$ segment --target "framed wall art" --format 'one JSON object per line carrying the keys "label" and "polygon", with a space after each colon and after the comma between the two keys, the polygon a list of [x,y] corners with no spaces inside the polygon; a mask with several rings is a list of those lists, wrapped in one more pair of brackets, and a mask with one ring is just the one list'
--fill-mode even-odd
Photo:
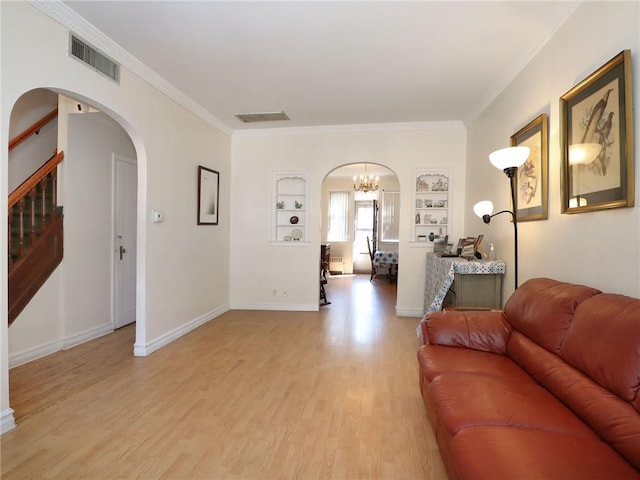
{"label": "framed wall art", "polygon": [[217,225],[219,217],[219,172],[199,165],[198,170],[198,200],[197,225]]}
{"label": "framed wall art", "polygon": [[574,213],[622,207],[632,207],[634,203],[634,159],[631,55],[630,50],[624,50],[560,98],[562,149],[562,213]]}
{"label": "framed wall art", "polygon": [[513,207],[518,221],[546,220],[548,216],[548,122],[546,114],[541,114],[517,132],[511,136],[511,146],[526,146],[530,148],[529,159],[518,169],[515,181],[516,185],[516,203]]}

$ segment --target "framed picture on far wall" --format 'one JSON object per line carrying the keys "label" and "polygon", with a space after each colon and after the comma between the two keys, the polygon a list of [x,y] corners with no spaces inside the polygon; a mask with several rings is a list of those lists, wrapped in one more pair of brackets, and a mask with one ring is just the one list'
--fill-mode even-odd
{"label": "framed picture on far wall", "polygon": [[198,216],[197,225],[217,225],[219,216],[219,172],[207,168],[199,165],[198,170]]}
{"label": "framed picture on far wall", "polygon": [[518,221],[526,221],[543,220],[548,218],[548,122],[547,115],[543,113],[511,136],[511,146],[526,146],[530,148],[529,157],[523,165],[518,168],[516,179],[516,204],[514,208]]}
{"label": "framed picture on far wall", "polygon": [[622,207],[632,207],[634,203],[634,149],[631,54],[629,50],[624,50],[560,98],[562,162],[562,213],[575,213]]}

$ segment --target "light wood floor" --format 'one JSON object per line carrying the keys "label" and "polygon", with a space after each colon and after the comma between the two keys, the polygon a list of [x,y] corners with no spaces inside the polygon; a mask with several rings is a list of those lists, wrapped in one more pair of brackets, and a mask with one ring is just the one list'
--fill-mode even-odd
{"label": "light wood floor", "polygon": [[10,370],[11,404],[19,426],[1,437],[2,478],[125,479],[316,479],[442,479],[446,477],[418,389],[415,327],[419,319],[395,317],[395,287],[382,279],[370,284],[368,276],[330,278],[327,294],[332,303],[317,312],[230,311],[146,358],[133,358],[134,326],[93,341]]}

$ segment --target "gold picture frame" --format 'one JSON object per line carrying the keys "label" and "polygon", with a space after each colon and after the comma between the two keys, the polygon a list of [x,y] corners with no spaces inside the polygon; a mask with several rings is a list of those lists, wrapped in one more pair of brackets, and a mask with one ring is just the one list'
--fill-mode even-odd
{"label": "gold picture frame", "polygon": [[632,207],[634,203],[634,158],[631,50],[624,50],[560,98],[562,162],[561,170],[562,190],[561,213],[576,213],[623,207]]}
{"label": "gold picture frame", "polygon": [[511,136],[511,146],[527,146],[531,149],[527,161],[518,169],[515,180],[516,190],[516,205],[513,206],[518,222],[527,221],[544,220],[548,218],[548,116],[544,113],[538,116]]}

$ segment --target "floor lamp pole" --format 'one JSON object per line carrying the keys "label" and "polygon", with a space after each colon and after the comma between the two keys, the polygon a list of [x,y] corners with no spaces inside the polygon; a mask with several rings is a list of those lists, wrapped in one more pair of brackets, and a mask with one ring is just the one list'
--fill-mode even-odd
{"label": "floor lamp pole", "polygon": [[514,231],[514,248],[515,256],[514,261],[515,270],[514,274],[515,280],[515,289],[519,288],[518,287],[518,238],[516,208],[516,177],[517,167],[511,167],[504,169],[505,174],[509,177],[511,193],[512,205],[512,216]]}

